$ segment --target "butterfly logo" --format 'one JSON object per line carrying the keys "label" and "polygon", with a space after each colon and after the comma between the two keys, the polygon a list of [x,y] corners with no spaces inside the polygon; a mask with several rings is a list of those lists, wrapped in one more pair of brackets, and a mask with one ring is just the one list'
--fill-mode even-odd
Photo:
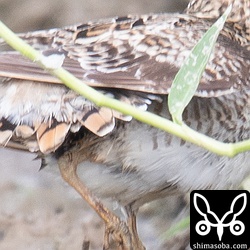
{"label": "butterfly logo", "polygon": [[[208,235],[212,227],[217,228],[217,234],[220,242],[221,242],[225,227],[229,227],[231,233],[236,236],[243,234],[245,230],[245,226],[243,222],[236,218],[243,212],[246,207],[247,203],[247,194],[243,193],[236,196],[231,203],[230,210],[223,215],[221,219],[212,211],[211,212],[210,206],[206,198],[202,194],[195,193],[193,199],[193,203],[196,210],[203,218],[203,219],[196,223],[195,229],[198,234],[202,236]],[[239,200],[243,199],[243,205],[239,208],[238,208],[241,201]],[[198,202],[204,203],[202,204],[206,206],[198,206]],[[230,219],[231,218],[230,222],[225,223],[226,220]],[[237,208],[236,206],[237,203]]]}

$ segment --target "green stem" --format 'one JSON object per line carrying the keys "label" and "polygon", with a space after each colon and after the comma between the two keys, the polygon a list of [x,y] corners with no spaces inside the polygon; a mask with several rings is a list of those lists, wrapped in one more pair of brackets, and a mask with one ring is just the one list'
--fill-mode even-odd
{"label": "green stem", "polygon": [[[82,95],[99,106],[104,106],[131,116],[140,121],[163,130],[204,148],[217,154],[232,157],[237,154],[250,149],[250,140],[232,144],[223,143],[195,131],[185,125],[179,125],[171,121],[146,111],[142,111],[125,103],[119,101],[108,97],[88,86],[88,82],[78,79],[61,67],[56,69],[47,69],[52,74],[58,78],[68,87]],[[46,69],[46,66],[41,61],[42,55],[17,36],[0,21],[0,36],[14,49],[31,60],[36,62],[44,68]]]}

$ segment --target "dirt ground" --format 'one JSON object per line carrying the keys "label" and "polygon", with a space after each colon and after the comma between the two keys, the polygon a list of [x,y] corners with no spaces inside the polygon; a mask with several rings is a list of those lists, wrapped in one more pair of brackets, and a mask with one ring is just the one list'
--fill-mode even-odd
{"label": "dirt ground", "polygon": [[[0,159],[3,159],[0,164],[1,173],[0,176],[0,249],[9,250],[17,249],[22,250],[64,250],[69,249],[76,250],[81,249],[84,240],[90,241],[91,245],[90,249],[95,250],[102,249],[103,230],[103,223],[99,218],[77,194],[64,184],[59,175],[57,176],[45,170],[39,171],[40,164],[38,160],[33,160],[35,155],[16,152],[12,150],[0,149]],[[164,232],[169,228],[171,221],[175,220],[180,210],[180,199],[169,199],[157,201],[143,207],[139,214],[139,230],[142,240],[148,249],[165,249],[164,245],[165,239],[162,237]],[[180,243],[179,242],[170,249],[179,249]],[[188,240],[183,238],[184,244],[187,244]]]}
{"label": "dirt ground", "polygon": [[[71,189],[64,184],[60,177],[53,175],[46,170],[39,171],[40,165],[39,160],[34,160],[35,155],[0,148],[0,250],[65,250],[69,249],[80,250],[84,240],[90,241],[90,250],[97,250],[102,249],[103,229],[103,223],[84,201],[77,196]],[[0,0],[0,19],[16,32],[25,32],[31,30],[59,27],[75,23],[85,22],[90,20],[132,13],[146,13],[183,10],[185,6],[185,1],[165,0],[152,1],[148,0],[127,1],[113,0],[104,1],[100,0],[73,0],[69,1],[63,0],[22,0]],[[139,214],[139,229],[141,238],[148,249],[184,249],[183,244],[187,245],[188,237],[181,237],[176,245],[174,240],[166,247],[163,233],[169,228],[171,221],[175,220],[180,209],[180,200],[173,198],[152,203],[143,207]]]}

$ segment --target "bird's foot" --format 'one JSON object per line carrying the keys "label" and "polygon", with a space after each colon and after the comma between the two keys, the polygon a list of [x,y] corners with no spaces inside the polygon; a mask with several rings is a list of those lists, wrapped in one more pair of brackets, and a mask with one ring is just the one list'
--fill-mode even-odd
{"label": "bird's foot", "polygon": [[115,250],[116,249],[123,250],[143,250],[145,249],[140,241],[136,231],[136,227],[134,226],[134,222],[135,216],[132,220],[133,223],[131,225],[123,221],[102,204],[88,189],[81,181],[77,174],[77,167],[78,163],[76,154],[69,153],[62,156],[58,161],[60,171],[62,176],[64,180],[76,190],[88,203],[97,213],[103,220],[106,227],[104,239],[104,244],[103,249],[110,249],[110,240],[112,239],[116,246]]}
{"label": "bird's foot", "polygon": [[103,249],[106,250],[110,249],[110,246],[111,238],[114,243],[115,243],[116,247],[118,247],[119,250],[131,250],[135,249],[132,244],[132,238],[129,231],[128,227],[125,222],[119,219],[120,220],[111,221],[107,223],[106,223],[105,227],[104,244]]}

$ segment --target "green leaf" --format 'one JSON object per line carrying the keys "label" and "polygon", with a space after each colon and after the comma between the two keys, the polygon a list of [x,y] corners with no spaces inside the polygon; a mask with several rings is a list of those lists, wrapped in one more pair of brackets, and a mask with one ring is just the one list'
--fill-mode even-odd
{"label": "green leaf", "polygon": [[167,240],[168,240],[177,235],[182,231],[186,229],[190,226],[190,217],[188,216],[184,218],[180,221],[170,227],[166,232],[161,235],[161,237],[164,241]]}
{"label": "green leaf", "polygon": [[78,79],[70,73],[61,67],[55,69],[51,68],[46,68],[46,65],[43,65],[43,59],[41,62],[42,55],[28,44],[16,35],[5,25],[0,20],[0,35],[11,47],[42,67],[62,81],[67,87],[75,91],[88,99],[97,105],[112,109],[124,114],[129,115],[140,121],[170,133],[196,145],[200,146],[208,150],[217,154],[232,157],[240,153],[250,150],[250,139],[235,143],[224,143],[196,131],[186,126],[180,125],[162,117],[147,111],[143,111],[126,103],[114,99],[104,95],[98,91],[90,87],[88,82],[82,79]]}
{"label": "green leaf", "polygon": [[199,84],[200,80],[210,56],[212,52],[219,34],[222,29],[227,18],[232,8],[231,4],[222,16],[211,26],[200,40],[195,46],[176,75],[172,84],[168,99],[168,106],[173,119],[177,123],[182,124],[182,114],[185,108],[188,104],[192,98]]}

